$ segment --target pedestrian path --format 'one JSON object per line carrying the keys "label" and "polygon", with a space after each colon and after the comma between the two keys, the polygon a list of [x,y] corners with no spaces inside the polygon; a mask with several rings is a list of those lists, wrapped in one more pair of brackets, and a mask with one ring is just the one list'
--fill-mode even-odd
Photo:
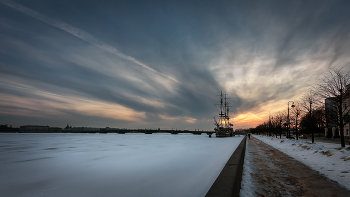
{"label": "pedestrian path", "polygon": [[247,143],[246,156],[244,166],[242,185],[240,196],[317,196],[334,197],[332,196],[346,197],[350,196],[350,191],[342,187],[336,182],[330,180],[309,168],[309,167],[297,161],[257,139],[252,137]]}

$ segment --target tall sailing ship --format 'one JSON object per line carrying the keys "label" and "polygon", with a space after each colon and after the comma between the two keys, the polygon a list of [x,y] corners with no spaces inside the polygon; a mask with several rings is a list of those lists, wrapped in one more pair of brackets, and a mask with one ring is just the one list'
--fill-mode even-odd
{"label": "tall sailing ship", "polygon": [[233,124],[230,123],[229,108],[230,107],[228,102],[227,101],[228,98],[225,96],[228,94],[223,94],[221,90],[220,99],[220,103],[216,105],[218,105],[220,106],[219,111],[219,115],[216,120],[215,116],[214,118],[215,126],[214,130],[216,134],[216,137],[227,137],[232,136],[234,135],[233,128],[232,129]]}

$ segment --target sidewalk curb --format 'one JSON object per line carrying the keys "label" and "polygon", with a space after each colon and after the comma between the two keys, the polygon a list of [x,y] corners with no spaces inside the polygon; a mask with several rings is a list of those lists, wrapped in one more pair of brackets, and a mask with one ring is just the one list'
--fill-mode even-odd
{"label": "sidewalk curb", "polygon": [[230,196],[238,197],[240,192],[242,177],[243,168],[244,160],[246,145],[246,137],[243,138],[243,139],[228,161],[215,181],[209,190],[206,195],[206,197],[232,197]]}

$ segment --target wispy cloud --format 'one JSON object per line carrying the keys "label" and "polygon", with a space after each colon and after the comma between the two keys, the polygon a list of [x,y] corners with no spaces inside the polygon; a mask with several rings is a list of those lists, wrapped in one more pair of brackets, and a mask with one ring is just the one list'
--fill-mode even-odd
{"label": "wispy cloud", "polygon": [[128,60],[148,70],[158,74],[166,78],[176,82],[178,83],[180,82],[173,77],[172,77],[163,73],[159,72],[139,61],[134,58],[124,54],[119,51],[113,47],[107,44],[100,41],[93,36],[87,32],[81,29],[72,26],[62,21],[51,18],[35,11],[20,4],[16,3],[12,1],[4,0],[0,0],[0,2],[4,4],[30,16],[36,19],[53,26],[63,30],[101,49],[108,52],[118,56],[121,58]]}
{"label": "wispy cloud", "polygon": [[[93,111],[102,112],[103,106],[121,106],[134,112],[142,124],[157,127],[161,125],[166,127],[190,125],[213,128],[212,118],[215,114],[217,95],[222,90],[229,94],[235,127],[254,125],[267,118],[269,113],[286,110],[288,101],[298,99],[309,86],[317,83],[320,77],[329,67],[340,66],[349,61],[350,35],[348,1],[280,1],[276,0],[256,1],[209,1],[199,4],[188,1],[134,3],[130,1],[102,3],[95,1],[84,2],[84,6],[74,1],[26,1],[22,5],[10,0],[0,0],[0,81],[29,85],[39,91],[31,94],[21,89],[2,91],[19,99],[29,99],[28,110],[45,111],[35,104],[35,99],[42,100],[55,111],[74,114],[83,118],[83,114],[93,114],[104,119],[109,117]],[[75,105],[82,107],[80,99],[85,99],[90,105],[78,110],[70,109]],[[76,101],[64,101],[65,95]],[[17,110],[25,108],[25,103],[19,107],[13,106]],[[0,84],[0,89],[4,90],[4,84]],[[145,116],[137,116],[138,112]]]}
{"label": "wispy cloud", "polygon": [[[27,95],[26,100],[21,96],[16,96],[5,93],[0,93],[0,108],[2,109],[0,113],[4,114],[21,115],[31,115],[40,117],[54,115],[54,116],[61,115],[65,115],[64,111],[70,110],[80,114],[88,114],[91,116],[105,117],[114,119],[130,121],[140,121],[145,118],[145,112],[137,112],[134,110],[114,103],[102,102],[98,100],[88,99],[83,97],[71,96],[64,96],[57,94],[43,91],[31,86],[0,82],[0,86],[9,88],[13,91],[19,91]],[[40,110],[44,108],[46,110]]]}

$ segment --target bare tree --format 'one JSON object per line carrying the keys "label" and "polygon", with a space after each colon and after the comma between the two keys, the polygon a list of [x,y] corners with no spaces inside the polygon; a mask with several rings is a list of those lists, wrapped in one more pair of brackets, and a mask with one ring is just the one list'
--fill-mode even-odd
{"label": "bare tree", "polygon": [[277,112],[277,114],[276,114],[274,119],[274,123],[276,130],[276,137],[278,132],[279,136],[280,134],[280,138],[281,140],[282,130],[282,123],[286,120],[286,116],[285,113],[281,112]]}
{"label": "bare tree", "polygon": [[314,136],[315,124],[316,124],[313,120],[312,115],[312,111],[313,111],[320,106],[320,98],[319,94],[316,93],[315,89],[309,89],[302,97],[301,101],[302,99],[301,105],[305,111],[306,110],[308,113],[308,125],[307,127],[310,132],[311,130],[312,136],[312,143],[314,143]]}
{"label": "bare tree", "polygon": [[325,110],[324,106],[318,108],[312,112],[313,116],[313,121],[315,122],[315,126],[317,127],[318,132],[320,132],[322,128],[323,129],[326,125],[326,121]]}
{"label": "bare tree", "polygon": [[341,142],[341,146],[345,148],[344,129],[344,125],[350,122],[350,117],[349,119],[350,112],[349,108],[350,88],[350,72],[344,72],[343,68],[341,69],[330,69],[328,73],[322,78],[322,83],[318,87],[318,93],[321,97],[331,99],[334,103],[333,105],[329,105],[326,107],[326,111],[328,110],[333,111],[337,113],[338,119],[336,123],[339,127],[340,131]]}
{"label": "bare tree", "polygon": [[[312,111],[312,118],[311,122],[314,124],[315,128],[318,132],[322,132],[322,128],[323,130],[326,126],[326,112],[324,106],[322,106]],[[300,127],[301,127],[307,130],[304,132],[310,132],[311,134],[311,131],[306,129],[309,127],[310,123],[309,113],[303,113],[300,120]],[[337,113],[334,114],[336,115],[332,115],[337,117]],[[332,117],[331,115],[330,117]]]}
{"label": "bare tree", "polygon": [[298,117],[301,115],[302,111],[301,107],[298,102],[294,105],[294,106],[292,110],[292,114],[294,114],[295,124],[295,128],[296,140],[298,140]]}

